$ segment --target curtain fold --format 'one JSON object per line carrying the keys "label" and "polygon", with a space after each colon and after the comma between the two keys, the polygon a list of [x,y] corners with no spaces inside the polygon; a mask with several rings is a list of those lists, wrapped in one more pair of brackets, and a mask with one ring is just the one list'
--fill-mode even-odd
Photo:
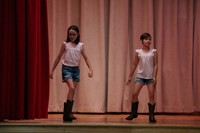
{"label": "curtain fold", "polygon": [[192,73],[193,71],[192,76],[193,87],[192,85],[193,91],[193,99],[194,103],[191,105],[195,106],[193,107],[195,112],[199,112],[200,108],[200,95],[199,97],[200,91],[200,86],[199,82],[200,76],[200,72],[199,68],[200,64],[200,51],[199,53],[200,45],[200,27],[199,25],[200,21],[200,17],[199,13],[200,9],[200,1],[196,0],[194,2],[194,22],[193,20],[194,25],[193,30],[194,28],[194,33],[193,48],[193,52],[192,67],[193,65]]}
{"label": "curtain fold", "polygon": [[2,47],[0,51],[1,55],[0,63],[2,64],[0,69],[2,78],[0,82],[1,85],[0,90],[0,120],[7,119],[27,119],[42,118],[46,118],[48,114],[49,86],[49,57],[48,34],[47,11],[46,0],[38,0],[34,1],[30,0],[26,1],[27,0],[2,0],[0,6],[1,4],[1,16],[0,27],[2,32],[0,38]]}
{"label": "curtain fold", "polygon": [[[106,101],[105,97],[106,93],[105,94],[106,88],[105,90],[106,82],[105,84],[106,78],[105,53],[105,27],[105,20],[104,16],[105,12],[104,7],[105,1],[84,0],[85,1],[81,1],[80,10],[81,21],[79,26],[80,28],[80,34],[81,40],[84,44],[84,47],[86,51],[88,57],[92,64],[92,69],[93,67],[94,74],[93,78],[89,78],[88,75],[89,70],[86,64],[83,60],[83,58],[82,58],[80,66],[81,67],[80,72],[80,77],[81,81],[77,90],[75,97],[75,102],[74,111],[77,112],[88,112],[89,109],[92,112],[105,112],[105,105]],[[89,94],[91,96],[85,96]],[[89,17],[89,16],[93,16],[94,17]],[[89,38],[87,37],[90,36]]]}
{"label": "curtain fold", "polygon": [[126,79],[125,75],[126,71],[125,72],[126,66],[126,62],[128,42],[128,20],[128,0],[122,0],[114,1],[116,0],[112,0],[110,1],[109,20],[109,42],[108,49],[109,49],[107,58],[108,58],[108,69],[108,85],[107,90],[108,88],[107,100],[108,98],[107,105],[107,112],[117,112],[122,110],[123,100],[123,89],[126,84]]}

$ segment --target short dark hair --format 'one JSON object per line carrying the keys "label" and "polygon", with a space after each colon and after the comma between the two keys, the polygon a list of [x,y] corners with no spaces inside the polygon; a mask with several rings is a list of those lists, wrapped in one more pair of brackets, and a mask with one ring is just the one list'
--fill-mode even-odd
{"label": "short dark hair", "polygon": [[141,41],[145,39],[149,39],[150,38],[151,40],[151,35],[148,33],[143,33],[140,37],[140,39]]}
{"label": "short dark hair", "polygon": [[74,43],[77,44],[80,42],[80,37],[79,30],[78,26],[74,25],[72,25],[68,28],[67,33],[67,37],[66,42],[70,42],[71,41],[69,37],[69,30],[71,30],[71,29],[77,32],[78,36],[76,40],[75,39]]}

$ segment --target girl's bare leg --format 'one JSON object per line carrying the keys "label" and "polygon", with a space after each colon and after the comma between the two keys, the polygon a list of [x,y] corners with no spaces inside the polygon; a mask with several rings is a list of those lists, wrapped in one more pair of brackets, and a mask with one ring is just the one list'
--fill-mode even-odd
{"label": "girl's bare leg", "polygon": [[153,84],[149,84],[148,86],[147,84],[149,98],[149,103],[153,105],[155,102],[154,98],[155,86]]}
{"label": "girl's bare leg", "polygon": [[138,96],[143,86],[144,85],[138,82],[136,82],[135,85],[135,87],[133,91],[132,100],[133,103],[138,101]]}
{"label": "girl's bare leg", "polygon": [[64,111],[63,120],[66,121],[71,121],[75,119],[77,118],[73,116],[72,111],[74,101],[73,100],[75,92],[75,90],[78,84],[78,82],[73,82],[73,81],[72,79],[68,79],[66,83],[67,83],[69,89],[67,97],[67,101],[65,102],[64,103]]}
{"label": "girl's bare leg", "polygon": [[143,84],[137,82],[136,84],[135,82],[135,87],[133,91],[132,102],[130,115],[127,117],[126,116],[126,120],[131,120],[135,118],[137,118],[138,114],[137,112],[138,108],[138,104],[139,104],[138,100],[138,96],[143,85]]}
{"label": "girl's bare leg", "polygon": [[149,101],[148,105],[149,111],[149,122],[156,122],[156,120],[154,114],[155,107],[156,103],[155,105],[154,95],[155,87],[153,84],[149,84],[148,86],[147,84],[149,96]]}
{"label": "girl's bare leg", "polygon": [[74,83],[72,79],[68,79],[66,82],[68,86],[69,90],[68,92],[67,99],[68,100],[72,101],[74,97],[75,91],[75,87]]}

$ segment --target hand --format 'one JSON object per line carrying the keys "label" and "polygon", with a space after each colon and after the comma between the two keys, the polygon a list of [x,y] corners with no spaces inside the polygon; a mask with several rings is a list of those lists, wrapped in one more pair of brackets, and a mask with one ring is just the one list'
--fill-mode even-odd
{"label": "hand", "polygon": [[129,77],[127,83],[127,85],[130,85],[132,78],[133,77]]}
{"label": "hand", "polygon": [[88,77],[92,78],[93,76],[93,71],[91,69],[88,74]]}
{"label": "hand", "polygon": [[53,79],[53,73],[52,71],[49,77],[52,79]]}
{"label": "hand", "polygon": [[157,82],[156,78],[153,78],[153,85],[156,86]]}

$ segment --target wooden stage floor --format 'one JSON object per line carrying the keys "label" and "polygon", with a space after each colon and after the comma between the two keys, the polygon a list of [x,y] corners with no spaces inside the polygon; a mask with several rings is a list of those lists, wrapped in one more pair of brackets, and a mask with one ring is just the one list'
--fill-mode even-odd
{"label": "wooden stage floor", "polygon": [[165,133],[171,133],[175,132],[186,133],[190,132],[191,133],[200,133],[200,115],[180,115],[182,114],[164,115],[160,114],[155,116],[157,121],[156,123],[149,123],[148,118],[148,114],[139,114],[137,118],[130,121],[124,120],[128,114],[74,114],[78,119],[71,122],[62,122],[62,114],[49,114],[48,119],[20,120],[6,120],[0,123],[0,133],[10,133],[17,132],[28,133],[32,132],[37,133],[54,133],[52,132],[59,133],[63,132],[70,133],[94,133],[92,132],[99,133],[135,133],[139,132],[140,133],[146,132],[151,133],[156,133],[160,132]]}

